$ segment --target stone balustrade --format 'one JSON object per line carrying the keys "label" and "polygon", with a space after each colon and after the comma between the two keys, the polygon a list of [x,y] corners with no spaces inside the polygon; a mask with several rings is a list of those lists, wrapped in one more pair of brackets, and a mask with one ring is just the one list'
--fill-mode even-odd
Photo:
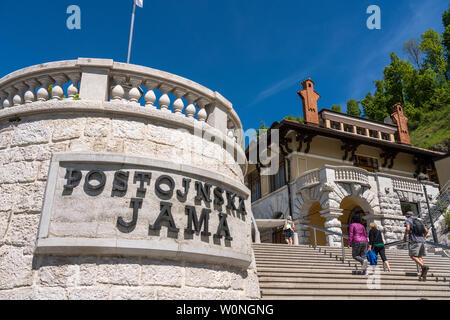
{"label": "stone balustrade", "polygon": [[350,167],[338,167],[334,169],[335,177],[335,181],[340,182],[345,182],[358,183],[365,184],[365,185],[369,184],[368,177],[368,172],[365,170],[360,168]]}
{"label": "stone balustrade", "polygon": [[146,67],[115,62],[111,60],[78,58],[80,59],[47,63],[26,68],[12,73],[0,79],[0,115],[8,109],[30,104],[30,105],[50,100],[56,101],[68,99],[75,100],[93,100],[130,105],[141,106],[157,113],[172,113],[178,116],[190,118],[209,125],[242,146],[243,136],[242,124],[231,103],[218,93],[210,90],[194,82],[176,75]]}
{"label": "stone balustrade", "polygon": [[392,179],[393,186],[394,190],[409,191],[417,193],[422,193],[423,189],[419,182],[417,180],[400,177],[397,177]]}
{"label": "stone balustrade", "polygon": [[364,185],[369,185],[369,173],[365,170],[360,168],[350,167],[336,167],[327,165],[321,168],[312,170],[306,172],[298,178],[299,186],[302,188],[307,188],[318,185],[322,183],[331,182],[358,183]]}
{"label": "stone balustrade", "polygon": [[320,169],[315,169],[304,173],[299,179],[300,179],[300,185],[303,187],[310,187],[316,185],[320,183]]}

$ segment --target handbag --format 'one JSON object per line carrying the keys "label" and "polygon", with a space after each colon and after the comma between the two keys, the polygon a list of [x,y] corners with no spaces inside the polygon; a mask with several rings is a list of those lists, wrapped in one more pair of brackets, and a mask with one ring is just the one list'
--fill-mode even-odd
{"label": "handbag", "polygon": [[369,262],[371,266],[375,266],[377,265],[378,255],[375,254],[373,250],[371,250],[366,253],[367,259]]}

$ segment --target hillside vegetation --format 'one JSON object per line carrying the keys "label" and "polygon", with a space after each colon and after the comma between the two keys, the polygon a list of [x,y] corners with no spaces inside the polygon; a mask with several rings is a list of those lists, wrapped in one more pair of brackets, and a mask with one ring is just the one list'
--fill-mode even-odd
{"label": "hillside vegetation", "polygon": [[[383,71],[383,79],[374,81],[375,87],[375,94],[369,93],[360,101],[352,99],[347,104],[348,114],[359,116],[362,108],[363,117],[374,120],[382,121],[392,113],[392,106],[397,103],[401,103],[409,120],[408,124],[410,132],[412,145],[420,147],[449,153],[450,145],[450,7],[443,13],[442,20],[445,31],[441,34],[431,28],[420,35],[420,39],[411,39],[405,43],[403,51],[409,60],[401,59],[396,53],[392,52],[390,65],[386,66]],[[340,109],[340,106],[334,106],[335,109]]]}

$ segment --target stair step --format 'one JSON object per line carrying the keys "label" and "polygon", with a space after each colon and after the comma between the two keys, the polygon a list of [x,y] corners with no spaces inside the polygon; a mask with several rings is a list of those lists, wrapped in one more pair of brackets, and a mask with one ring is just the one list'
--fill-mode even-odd
{"label": "stair step", "polygon": [[[302,273],[298,272],[294,273],[285,274],[263,271],[258,272],[258,274],[260,281],[269,281],[292,282],[305,282],[316,281],[323,282],[332,280],[338,282],[344,282],[348,281],[353,282],[357,282],[366,281],[366,278],[348,273],[344,274],[345,273],[321,273],[319,274],[306,272]],[[444,282],[444,278],[440,278],[437,282],[434,276],[432,281],[430,277],[427,282],[418,281],[418,275],[414,276],[406,276],[400,273],[395,274],[387,273],[381,273],[380,276],[381,281],[397,283],[400,281],[404,282],[422,284],[435,283],[450,286],[450,278],[447,278]]]}
{"label": "stair step", "polygon": [[393,272],[388,273],[383,270],[381,258],[378,265],[380,289],[369,289],[368,284],[373,278],[373,267],[369,268],[369,275],[356,274],[355,270],[361,270],[360,264],[351,257],[351,249],[345,248],[345,264],[340,259],[343,250],[339,248],[320,247],[320,251],[307,245],[291,246],[276,244],[258,244],[253,246],[262,299],[282,300],[295,299],[321,300],[346,299],[410,299],[414,300],[425,299],[450,299],[450,259],[430,254],[424,258],[425,263],[430,266],[427,282],[419,281],[416,265],[411,260],[406,250],[388,250],[387,255]]}
{"label": "stair step", "polygon": [[[283,288],[285,284],[295,284],[300,283],[305,285],[333,283],[339,285],[353,285],[351,284],[367,285],[368,277],[340,278],[341,279],[332,278],[319,278],[305,277],[288,280],[275,277],[265,277],[263,276],[259,278],[261,288],[269,286]],[[450,290],[450,282],[438,282],[429,280],[425,282],[419,281],[416,279],[389,279],[381,278],[379,282],[381,286],[394,286],[398,285],[407,286],[411,288],[412,286],[416,287],[437,288],[446,290]]]}
{"label": "stair step", "polygon": [[332,290],[328,289],[322,289],[318,288],[318,289],[263,289],[261,291],[264,296],[272,296],[277,295],[285,297],[292,296],[319,296],[323,295],[330,296],[336,296],[352,298],[357,298],[367,296],[379,298],[380,297],[408,297],[415,298],[426,297],[443,298],[450,299],[450,294],[446,291],[426,291],[418,290],[420,291],[402,290],[382,290],[384,289],[376,290],[355,290],[341,289],[337,288]]}
{"label": "stair step", "polygon": [[[330,254],[342,256],[342,250],[333,251],[329,250],[315,251],[311,249],[309,250],[291,250],[287,249],[279,250],[268,250],[252,248],[255,254],[266,254],[289,255],[312,254],[325,255]],[[424,256],[424,260],[439,261],[450,264],[450,259],[448,258],[435,255],[430,255]],[[410,259],[409,254],[399,254],[388,252],[386,254],[387,257],[405,259]],[[353,254],[349,249],[345,251],[346,256],[350,256]]]}
{"label": "stair step", "polygon": [[[258,269],[261,268],[277,268],[284,269],[283,272],[290,272],[296,269],[303,269],[308,268],[314,271],[318,268],[330,270],[346,270],[349,272],[362,269],[359,265],[357,269],[353,266],[350,267],[346,264],[331,264],[333,263],[325,264],[309,264],[305,263],[303,264],[299,263],[295,264],[268,263],[259,263],[257,260],[256,264]],[[435,276],[446,277],[450,278],[450,272],[443,270],[435,270],[435,272],[429,270],[428,277]],[[417,274],[417,268],[394,268],[392,272],[396,271],[404,273],[412,273]]]}
{"label": "stair step", "polygon": [[[273,263],[283,265],[302,265],[306,264],[325,265],[344,265],[348,266],[349,261],[353,265],[361,265],[357,261],[353,260],[345,260],[344,264],[342,261],[331,258],[328,261],[324,260],[316,260],[312,259],[304,260],[293,259],[289,260],[271,259],[267,258],[263,259],[257,258],[256,261],[261,264],[266,263],[270,264]],[[400,269],[417,270],[417,266],[410,263],[393,263],[389,262],[391,269]],[[450,272],[450,267],[435,264],[427,263],[431,270],[437,270]],[[382,261],[378,266],[382,268]]]}
{"label": "stair step", "polygon": [[329,283],[293,283],[271,282],[261,282],[260,285],[261,290],[274,289],[292,290],[301,289],[333,290],[356,290],[360,291],[367,290],[371,291],[374,290],[411,291],[411,290],[418,291],[440,291],[444,292],[447,291],[447,294],[450,295],[450,287],[437,286],[429,285],[425,286],[419,285],[413,285],[397,284],[393,285],[389,284],[380,284],[380,289],[370,289],[367,283],[348,283],[344,284],[327,282]]}

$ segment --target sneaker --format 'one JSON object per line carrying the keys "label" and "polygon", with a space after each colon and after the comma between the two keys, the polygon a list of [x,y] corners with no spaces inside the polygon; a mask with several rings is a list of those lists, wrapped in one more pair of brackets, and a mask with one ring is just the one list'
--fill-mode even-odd
{"label": "sneaker", "polygon": [[369,261],[365,260],[362,267],[362,271],[365,272],[366,272],[366,271],[368,267],[368,262]]}
{"label": "sneaker", "polygon": [[427,273],[429,269],[429,267],[425,265],[424,265],[422,269],[422,271],[421,278],[424,280],[422,281],[426,281]]}

